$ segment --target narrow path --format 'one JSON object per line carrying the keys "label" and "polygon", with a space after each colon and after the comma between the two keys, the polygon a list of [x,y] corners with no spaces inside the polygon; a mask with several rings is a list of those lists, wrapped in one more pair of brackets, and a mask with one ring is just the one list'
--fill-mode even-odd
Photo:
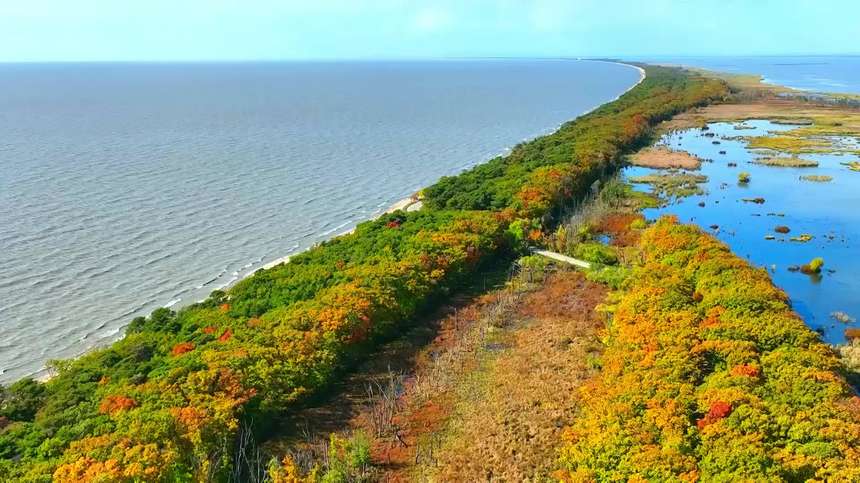
{"label": "narrow path", "polygon": [[504,287],[439,308],[436,317],[381,349],[342,382],[330,398],[304,410],[286,422],[282,436],[265,444],[267,454],[290,455],[305,471],[326,460],[328,435],[333,432],[346,436],[357,431],[370,436],[372,465],[360,475],[366,481],[394,482],[489,481],[544,481],[551,478],[563,429],[574,418],[581,384],[597,370],[593,362],[602,348],[598,335],[605,320],[593,309],[606,298],[607,288],[587,280],[582,273],[563,268],[534,284],[517,279]]}
{"label": "narrow path", "polygon": [[539,255],[558,261],[574,266],[585,269],[590,269],[592,265],[588,262],[555,252],[544,250],[537,249],[533,249],[532,252]]}
{"label": "narrow path", "polygon": [[[550,479],[555,466],[563,428],[572,420],[576,410],[580,385],[597,369],[592,362],[603,347],[597,336],[605,321],[594,309],[606,296],[606,289],[574,271],[562,271],[549,276],[543,283],[500,297],[495,305],[487,305],[470,335],[464,333],[465,346],[453,345],[447,353],[439,355],[438,370],[425,373],[420,378],[434,382],[414,387],[404,398],[398,421],[408,447],[394,448],[400,452],[382,476],[381,481],[544,481]],[[379,459],[392,460],[390,453]]]}

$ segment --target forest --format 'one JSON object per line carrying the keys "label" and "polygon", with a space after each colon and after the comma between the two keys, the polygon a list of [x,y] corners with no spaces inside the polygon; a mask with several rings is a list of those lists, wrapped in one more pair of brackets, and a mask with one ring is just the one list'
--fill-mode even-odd
{"label": "forest", "polygon": [[[396,212],[359,225],[353,233],[323,243],[281,265],[257,273],[224,292],[214,291],[205,301],[174,311],[164,308],[130,322],[123,340],[73,360],[51,362],[53,376],[46,383],[25,379],[3,388],[0,398],[0,481],[241,481],[242,438],[250,433],[254,440],[265,440],[277,419],[328,388],[356,358],[492,264],[504,263],[523,249],[528,240],[551,228],[560,213],[583,195],[595,181],[619,167],[624,156],[652,138],[654,125],[682,111],[724,98],[728,93],[725,83],[676,68],[645,66],[647,78],[619,99],[562,126],[557,132],[517,146],[508,156],[492,160],[458,176],[447,177],[422,192],[426,207],[418,212]],[[807,336],[774,326],[755,336],[762,338],[759,359],[742,360],[751,368],[783,363],[778,348],[792,337],[813,349],[798,349],[790,366],[822,368],[810,375],[822,388],[837,392],[838,382],[827,382],[827,362]],[[570,444],[571,471],[600,471],[600,460],[590,461],[587,434]],[[689,405],[717,401],[737,405],[740,396],[719,392],[720,383],[709,384],[716,392],[699,401],[690,396]],[[653,361],[671,365],[666,370],[684,377],[697,370],[683,358]],[[826,459],[835,449],[812,438],[802,454]],[[732,437],[734,433],[724,432],[691,447],[694,453]],[[723,364],[719,347],[703,350],[719,375]],[[712,292],[725,295],[702,275],[704,303],[711,303]],[[693,444],[687,427],[672,419],[683,431],[677,443],[681,449]],[[753,301],[778,312],[785,302],[765,300],[763,295]],[[799,392],[778,396],[803,398],[803,405],[823,395]],[[741,310],[739,325],[726,331],[754,330]],[[652,462],[651,447],[643,444],[641,462]],[[626,447],[608,441],[607,458]],[[678,465],[690,464],[691,455],[679,451]],[[753,350],[738,342],[740,355]],[[594,416],[594,432],[600,428],[600,419]],[[838,410],[822,409],[821,418]],[[719,416],[703,416],[709,425]],[[717,304],[734,302],[714,297]]]}

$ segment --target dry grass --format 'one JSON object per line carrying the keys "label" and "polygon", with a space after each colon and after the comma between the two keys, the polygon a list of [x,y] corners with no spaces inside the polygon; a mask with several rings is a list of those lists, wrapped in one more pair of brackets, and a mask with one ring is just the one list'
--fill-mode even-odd
{"label": "dry grass", "polygon": [[325,461],[327,436],[331,432],[346,436],[358,432],[370,435],[372,467],[366,472],[375,481],[401,482],[426,481],[525,481],[546,479],[554,468],[561,428],[570,421],[576,408],[577,387],[595,370],[588,364],[601,347],[598,336],[604,320],[593,309],[605,299],[606,289],[575,272],[550,272],[534,284],[516,276],[508,285],[456,306],[441,308],[439,318],[432,322],[436,336],[430,340],[394,344],[344,380],[342,391],[330,400],[302,412],[292,438],[269,442],[266,451],[277,455],[290,454],[304,471]]}
{"label": "dry grass", "polygon": [[834,177],[827,175],[805,175],[800,177],[800,180],[820,183],[824,183],[832,181]]}
{"label": "dry grass", "polygon": [[677,151],[669,149],[665,147],[655,147],[641,150],[628,158],[628,160],[632,165],[654,168],[668,168],[699,169],[701,165],[701,160],[697,157],[690,154],[685,151]]}
{"label": "dry grass", "polygon": [[855,340],[842,345],[836,346],[838,352],[848,375],[849,380],[860,390],[860,340]]}
{"label": "dry grass", "polygon": [[818,167],[819,163],[817,161],[804,159],[795,157],[769,157],[767,158],[760,158],[753,161],[754,164],[775,167],[790,167],[794,168],[809,167]]}
{"label": "dry grass", "polygon": [[[823,134],[821,129],[828,128],[827,133],[834,135],[860,131],[860,118],[856,109],[835,106],[810,104],[793,100],[777,99],[768,99],[744,103],[736,103],[716,104],[682,113],[662,125],[663,130],[675,130],[702,127],[706,122],[737,121],[760,119],[767,119],[784,122],[805,121],[812,120],[819,128],[816,134]],[[801,132],[811,133],[810,126],[801,126]]]}
{"label": "dry grass", "polygon": [[636,184],[647,184],[651,186],[654,193],[658,195],[675,199],[696,195],[704,193],[704,189],[698,185],[707,182],[708,178],[704,175],[694,174],[683,172],[671,172],[668,174],[654,174],[631,177],[627,181]]}
{"label": "dry grass", "polygon": [[835,150],[834,145],[825,139],[813,138],[815,139],[791,135],[790,132],[785,135],[774,135],[750,137],[748,147],[751,149],[764,149],[795,154],[804,153],[831,152]]}
{"label": "dry grass", "polygon": [[506,325],[523,292],[509,287],[485,295],[448,315],[442,322],[442,330],[437,338],[417,356],[413,371],[407,381],[392,422],[395,432],[392,438],[376,440],[373,450],[373,461],[382,472],[380,480],[391,482],[413,482],[425,467],[436,467],[438,459],[437,452],[441,441],[440,435],[456,402],[456,389],[465,375],[470,374],[479,366],[482,349],[497,328]]}
{"label": "dry grass", "polygon": [[479,369],[464,379],[457,392],[458,400],[453,416],[446,426],[445,436],[435,453],[434,462],[423,466],[418,474],[431,481],[543,481],[549,477],[556,460],[555,452],[563,426],[572,419],[577,405],[577,391],[581,384],[593,371],[588,362],[600,348],[597,335],[605,322],[593,309],[605,299],[606,289],[573,272],[563,272],[553,276],[539,289],[525,296],[517,311],[517,323],[522,325],[497,335],[493,342],[500,350],[486,358]]}

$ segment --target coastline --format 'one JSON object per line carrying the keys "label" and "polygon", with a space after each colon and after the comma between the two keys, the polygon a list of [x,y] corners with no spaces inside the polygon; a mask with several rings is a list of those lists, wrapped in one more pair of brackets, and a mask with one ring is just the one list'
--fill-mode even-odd
{"label": "coastline", "polygon": [[[565,121],[554,128],[538,135],[528,140],[555,133],[565,124],[590,113],[604,105],[615,101],[641,84],[646,79],[646,72],[642,67],[622,61],[617,61],[594,59],[575,59],[579,61],[610,63],[625,66],[637,70],[639,74],[639,79],[627,89],[612,99],[588,109],[572,119]],[[289,263],[290,258],[295,255],[311,249],[319,243],[352,233],[355,229],[354,227],[345,231],[337,233],[306,248],[278,258],[264,264],[240,278],[225,286],[222,290],[227,290],[239,282],[262,270],[270,269],[285,263]],[[423,205],[417,192],[409,196],[394,202],[379,214],[373,215],[365,221],[376,219],[380,216],[402,210],[409,212],[420,210]],[[465,169],[480,165],[488,160],[484,160]],[[505,147],[502,152],[510,152],[511,147]]]}
{"label": "coastline", "polygon": [[[639,73],[639,78],[625,90],[607,101],[600,103],[553,127],[548,128],[533,136],[523,139],[523,142],[555,134],[566,124],[590,113],[598,109],[602,106],[616,101],[642,83],[646,77],[645,69],[637,65],[622,61],[598,59],[574,59],[573,62],[596,62],[620,65],[634,69]],[[355,226],[319,240],[306,247],[269,261],[221,286],[212,289],[228,291],[237,284],[263,270],[268,270],[283,264],[289,263],[292,257],[312,249],[322,243],[355,232]],[[376,219],[381,216],[400,210],[409,212],[420,210],[423,204],[417,192],[396,201],[383,210],[375,212],[365,219],[359,220],[356,224]],[[115,334],[97,341],[93,346],[62,359],[76,359],[106,347],[125,337],[125,332],[130,322],[130,320],[119,327]],[[46,382],[54,376],[53,371],[46,364],[39,369],[21,377],[17,380],[29,377],[41,382]],[[190,301],[180,300],[173,300],[159,307],[177,310],[192,304],[202,302],[204,298]],[[482,161],[464,166],[460,171],[449,174],[449,177],[487,162],[494,156],[490,156]],[[513,146],[508,146],[499,151],[503,153],[509,153]]]}

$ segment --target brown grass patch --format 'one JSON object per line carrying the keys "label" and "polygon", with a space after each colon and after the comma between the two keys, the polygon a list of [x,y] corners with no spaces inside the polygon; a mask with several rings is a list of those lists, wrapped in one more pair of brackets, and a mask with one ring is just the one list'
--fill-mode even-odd
{"label": "brown grass patch", "polygon": [[638,166],[661,169],[670,168],[680,168],[692,170],[701,168],[701,160],[697,157],[685,151],[678,151],[669,149],[665,147],[655,147],[643,149],[632,155],[628,159],[631,164]]}
{"label": "brown grass patch", "polygon": [[713,104],[706,107],[692,110],[678,115],[663,125],[676,129],[683,129],[700,126],[702,122],[727,121],[758,119],[770,119],[784,122],[814,120],[818,118],[852,114],[856,115],[857,111],[849,108],[806,103],[798,101],[773,99],[765,101],[746,103]]}
{"label": "brown grass patch", "polygon": [[433,467],[423,469],[421,474],[434,481],[531,481],[548,479],[556,461],[556,450],[563,427],[573,418],[577,405],[577,391],[581,384],[594,370],[588,364],[589,356],[598,351],[600,346],[596,336],[605,323],[593,308],[605,298],[606,288],[588,281],[578,272],[562,272],[549,278],[541,288],[527,295],[517,309],[518,318],[524,326],[508,332],[500,340],[507,347],[461,387],[455,413],[448,425],[445,441],[437,451]]}
{"label": "brown grass patch", "polygon": [[441,443],[440,434],[458,400],[456,389],[466,375],[473,373],[480,364],[481,349],[485,346],[491,328],[503,325],[522,295],[507,289],[501,289],[482,296],[451,314],[443,320],[439,336],[417,356],[413,372],[407,382],[403,396],[398,402],[399,412],[394,418],[393,433],[389,438],[378,439],[373,446],[372,455],[374,463],[381,473],[379,480],[391,482],[414,482],[423,471],[435,467],[438,461],[438,448]]}

